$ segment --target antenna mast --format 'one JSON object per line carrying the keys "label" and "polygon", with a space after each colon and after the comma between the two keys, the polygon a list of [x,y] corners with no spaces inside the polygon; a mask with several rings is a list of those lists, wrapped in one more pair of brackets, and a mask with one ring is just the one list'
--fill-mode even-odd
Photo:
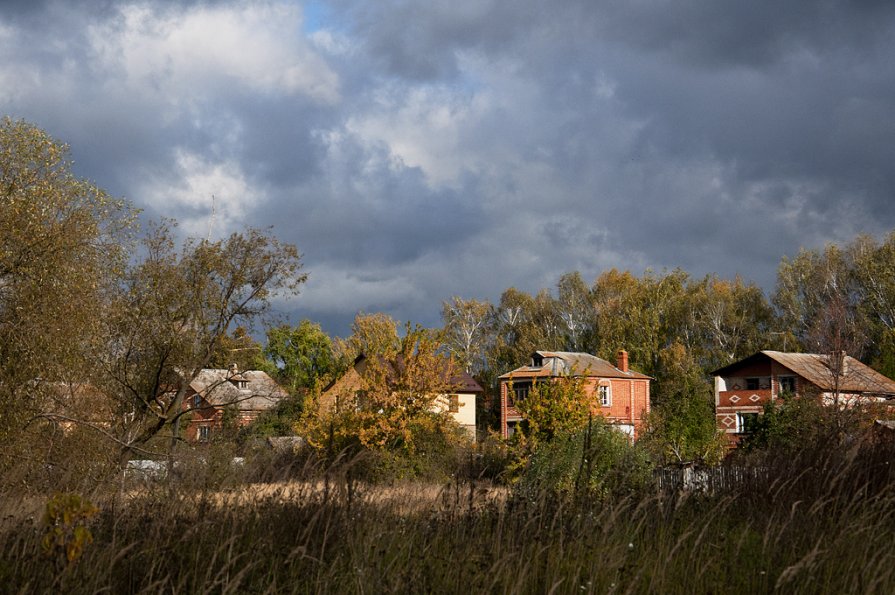
{"label": "antenna mast", "polygon": [[211,196],[212,202],[211,213],[206,241],[210,243],[210,240],[214,223],[215,215],[215,197],[213,193]]}

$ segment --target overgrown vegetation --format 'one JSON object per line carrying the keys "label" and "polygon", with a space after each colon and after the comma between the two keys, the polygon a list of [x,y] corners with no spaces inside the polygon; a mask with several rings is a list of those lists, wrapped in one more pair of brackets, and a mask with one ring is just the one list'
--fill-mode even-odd
{"label": "overgrown vegetation", "polygon": [[336,394],[329,403],[314,402],[297,425],[297,431],[306,438],[316,454],[331,463],[338,457],[362,455],[369,461],[363,468],[368,479],[416,477],[446,477],[453,471],[457,454],[469,441],[445,409],[435,406],[439,398],[453,391],[454,372],[451,362],[438,353],[439,342],[436,334],[421,328],[408,327],[393,355],[374,355],[366,358],[359,369],[356,384],[333,390]]}
{"label": "overgrown vegetation", "polygon": [[[292,482],[219,491],[164,484],[122,497],[98,492],[84,495],[100,512],[71,519],[92,537],[81,540],[79,554],[60,564],[57,555],[47,555],[43,542],[51,521],[29,513],[7,491],[0,528],[0,581],[6,592],[62,591],[75,593],[116,592],[499,592],[688,593],[699,592],[888,593],[895,587],[895,555],[888,543],[895,516],[895,495],[891,476],[892,445],[863,443],[844,450],[831,448],[765,461],[765,474],[755,474],[720,494],[672,494],[650,489],[617,491],[612,499],[602,491],[582,490],[579,498],[557,499],[537,488],[518,498],[463,478],[434,491],[425,484],[371,486],[358,482],[351,474],[352,460],[338,467],[297,469]],[[89,504],[56,498],[51,506],[90,511]]]}

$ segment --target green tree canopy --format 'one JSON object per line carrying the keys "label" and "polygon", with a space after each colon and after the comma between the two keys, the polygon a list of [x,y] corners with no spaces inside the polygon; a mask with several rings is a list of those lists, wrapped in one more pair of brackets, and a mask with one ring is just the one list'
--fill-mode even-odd
{"label": "green tree canopy", "polygon": [[267,330],[267,344],[263,352],[273,363],[277,372],[277,376],[283,386],[294,393],[299,389],[309,389],[319,382],[327,382],[336,370],[336,362],[330,337],[325,333],[319,325],[308,320],[302,320],[298,326],[281,325]]}
{"label": "green tree canopy", "polygon": [[682,344],[676,343],[660,353],[660,366],[664,380],[657,388],[653,401],[658,403],[648,416],[646,431],[641,439],[660,464],[694,462],[713,464],[720,462],[726,452],[727,441],[717,428],[711,394],[711,388],[702,371]]}
{"label": "green tree canopy", "polygon": [[526,436],[535,444],[545,441],[549,441],[559,436],[572,434],[579,431],[586,426],[592,413],[593,401],[586,391],[581,377],[561,377],[537,382],[533,387],[526,398],[515,404],[525,418]]}

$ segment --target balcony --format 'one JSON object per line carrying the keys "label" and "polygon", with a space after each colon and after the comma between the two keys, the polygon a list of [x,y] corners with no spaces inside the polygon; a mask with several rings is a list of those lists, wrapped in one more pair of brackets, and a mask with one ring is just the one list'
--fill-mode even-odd
{"label": "balcony", "polygon": [[718,392],[718,407],[735,407],[762,406],[771,400],[771,389],[757,389],[753,390],[743,389],[738,390],[722,391]]}

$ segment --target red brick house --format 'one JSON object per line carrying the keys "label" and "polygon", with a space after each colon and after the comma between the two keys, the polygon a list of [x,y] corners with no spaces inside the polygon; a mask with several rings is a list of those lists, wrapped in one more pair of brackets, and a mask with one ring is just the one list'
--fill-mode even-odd
{"label": "red brick house", "polygon": [[852,357],[840,352],[836,354],[811,354],[769,351],[760,351],[746,358],[712,372],[714,384],[716,419],[717,427],[726,434],[733,448],[748,433],[767,403],[775,401],[784,393],[800,396],[811,396],[821,399],[823,403],[832,405],[837,399],[841,407],[851,403],[884,402],[895,398],[895,382]]}
{"label": "red brick house", "polygon": [[564,377],[584,378],[585,390],[593,397],[593,412],[604,416],[621,430],[636,438],[641,430],[644,417],[650,410],[649,386],[651,378],[629,369],[627,351],[619,351],[616,365],[588,353],[537,351],[532,356],[530,365],[521,367],[500,376],[500,432],[505,439],[511,436],[517,424],[524,418],[515,405],[519,400],[524,399],[536,383]]}
{"label": "red brick house", "polygon": [[234,421],[237,427],[243,427],[255,420],[261,413],[275,408],[280,401],[288,397],[288,393],[283,389],[265,372],[256,370],[240,371],[234,365],[227,369],[203,369],[190,384],[188,391],[184,399],[184,409],[189,411],[184,436],[188,441],[207,441],[214,432],[222,427],[226,410],[230,408],[235,416]]}

